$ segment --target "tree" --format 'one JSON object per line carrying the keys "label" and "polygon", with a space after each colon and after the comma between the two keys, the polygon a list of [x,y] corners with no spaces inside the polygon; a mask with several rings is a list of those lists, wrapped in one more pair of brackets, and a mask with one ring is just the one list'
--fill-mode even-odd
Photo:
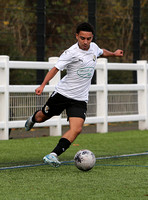
{"label": "tree", "polygon": [[[0,30],[1,36],[0,40],[1,50],[1,54],[5,54],[10,56],[11,60],[36,60],[36,24],[37,20],[36,15],[36,1],[24,0],[8,0],[6,1],[0,0],[1,5],[0,14],[1,23],[0,24]],[[133,20],[133,0],[96,0],[97,4],[96,21],[96,43],[101,47],[111,50],[115,50],[118,48],[124,49],[124,57],[116,59],[110,57],[109,62],[132,62],[133,55],[132,42]],[[75,41],[75,28],[78,23],[84,21],[88,21],[88,0],[51,0],[46,2],[46,46],[45,50],[46,56],[46,60],[52,56],[59,56],[64,50],[72,45]],[[141,59],[147,59],[148,49],[147,35],[148,35],[147,15],[148,11],[148,0],[141,0],[141,39],[140,43],[141,49]],[[119,82],[129,82],[131,77],[130,72],[125,72],[124,77],[118,72],[110,72],[109,80],[112,84],[116,76]],[[22,81],[23,75],[20,80],[21,72],[18,73],[14,72],[11,78],[13,85],[18,79],[18,83],[21,79],[21,83],[26,83],[26,79]],[[30,83],[32,80],[32,76],[34,76],[33,80],[36,82],[33,72],[27,72],[31,78]]]}

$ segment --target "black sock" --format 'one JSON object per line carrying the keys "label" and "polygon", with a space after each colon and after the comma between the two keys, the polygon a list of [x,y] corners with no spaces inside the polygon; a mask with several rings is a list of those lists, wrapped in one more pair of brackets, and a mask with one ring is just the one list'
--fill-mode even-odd
{"label": "black sock", "polygon": [[67,150],[71,144],[71,143],[68,139],[64,138],[61,138],[59,141],[59,142],[52,152],[57,154],[58,157],[60,155]]}
{"label": "black sock", "polygon": [[38,110],[33,114],[32,121],[33,122],[35,123],[36,122],[35,117],[36,113],[40,110]]}

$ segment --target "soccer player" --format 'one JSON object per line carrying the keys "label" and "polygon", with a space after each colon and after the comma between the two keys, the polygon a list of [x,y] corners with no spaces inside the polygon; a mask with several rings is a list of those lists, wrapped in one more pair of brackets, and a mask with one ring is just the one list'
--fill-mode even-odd
{"label": "soccer player", "polygon": [[50,154],[46,155],[43,159],[45,163],[56,167],[60,166],[60,160],[59,162],[58,157],[69,148],[71,144],[81,132],[86,116],[88,97],[89,89],[91,84],[91,80],[93,76],[98,56],[108,57],[111,56],[115,56],[119,57],[123,56],[123,51],[118,49],[114,52],[99,48],[98,45],[92,42],[93,38],[94,30],[91,24],[85,22],[78,25],[76,29],[76,35],[77,43],[73,45],[68,49],[64,51],[53,68],[48,72],[44,79],[42,83],[35,91],[37,95],[41,95],[45,86],[56,74],[60,70],[66,69],[67,73],[59,82],[56,86],[54,91],[49,98],[41,110],[37,111],[30,117],[28,119],[25,124],[26,131],[28,131],[32,128],[35,123],[40,123],[45,121],[56,115],[59,115],[66,109],[67,118],[69,122],[69,130],[63,134],[57,145]]}

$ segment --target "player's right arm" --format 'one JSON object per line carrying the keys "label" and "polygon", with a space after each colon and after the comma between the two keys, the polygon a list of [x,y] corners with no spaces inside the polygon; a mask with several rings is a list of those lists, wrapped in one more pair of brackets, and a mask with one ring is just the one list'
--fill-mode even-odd
{"label": "player's right arm", "polygon": [[56,73],[60,70],[55,67],[53,67],[46,75],[42,83],[35,91],[35,92],[37,95],[41,95],[45,86],[56,74]]}

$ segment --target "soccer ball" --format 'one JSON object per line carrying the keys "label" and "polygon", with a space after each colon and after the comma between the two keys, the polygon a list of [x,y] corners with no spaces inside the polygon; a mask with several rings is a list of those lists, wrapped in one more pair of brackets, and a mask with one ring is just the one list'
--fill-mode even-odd
{"label": "soccer ball", "polygon": [[93,168],[96,162],[96,159],[94,153],[89,150],[86,149],[78,151],[74,157],[74,161],[76,166],[79,170],[87,171]]}

